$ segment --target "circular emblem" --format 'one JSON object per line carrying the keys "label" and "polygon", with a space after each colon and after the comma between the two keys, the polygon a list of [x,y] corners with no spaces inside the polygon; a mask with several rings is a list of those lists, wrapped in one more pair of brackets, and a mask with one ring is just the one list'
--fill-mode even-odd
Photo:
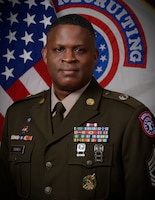
{"label": "circular emblem", "polygon": [[[98,1],[89,0],[81,1],[75,1],[72,3],[68,0],[64,1],[61,1],[61,3],[58,1],[52,1],[55,8],[56,12],[58,16],[75,13],[81,15],[89,20],[92,24],[94,28],[96,37],[96,46],[99,51],[99,57],[94,69],[94,76],[96,80],[100,83],[102,87],[106,87],[113,79],[118,72],[118,68],[123,66],[127,67],[129,66],[146,68],[146,57],[147,53],[146,52],[147,48],[146,44],[146,40],[144,36],[143,29],[138,19],[134,13],[127,4],[121,1],[113,0],[112,2],[107,0],[103,7],[101,3],[95,3]],[[133,27],[138,30],[138,34],[133,33],[129,34],[127,25],[125,25],[124,16],[126,16],[132,19]],[[134,34],[136,40],[138,41],[140,37],[141,44],[140,42],[139,44],[142,48],[138,50],[136,47],[131,48],[131,43],[129,38],[133,36],[132,34]],[[116,9],[112,9],[112,3],[115,8]]]}
{"label": "circular emblem", "polygon": [[86,101],[86,104],[89,105],[94,105],[95,101],[94,99],[90,98],[89,97]]}
{"label": "circular emblem", "polygon": [[154,136],[155,134],[155,129],[154,124],[151,118],[149,118],[149,117],[145,119],[144,122],[144,128],[147,133],[149,133],[150,136]]}

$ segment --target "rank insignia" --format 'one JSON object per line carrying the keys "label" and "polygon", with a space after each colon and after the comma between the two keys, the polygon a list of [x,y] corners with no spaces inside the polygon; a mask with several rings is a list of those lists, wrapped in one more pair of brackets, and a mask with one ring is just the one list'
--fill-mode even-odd
{"label": "rank insignia", "polygon": [[147,111],[146,111],[142,113],[141,113],[139,117],[138,118],[141,123],[143,131],[150,137],[155,137],[155,125],[152,118],[151,113]]}
{"label": "rank insignia", "polygon": [[155,188],[155,147],[154,147],[152,155],[149,161],[148,162],[148,166],[150,178],[152,186],[154,186]]}
{"label": "rank insignia", "polygon": [[99,127],[97,123],[87,123],[85,127],[74,127],[74,136],[73,141],[75,142],[79,142],[83,143],[92,142],[96,143],[99,142],[97,143],[103,142],[101,143],[106,142],[108,142],[109,136],[109,127]]}
{"label": "rank insignia", "polygon": [[96,180],[95,173],[91,174],[93,175],[88,175],[84,177],[82,183],[82,187],[86,190],[91,190],[95,189],[96,185]]}

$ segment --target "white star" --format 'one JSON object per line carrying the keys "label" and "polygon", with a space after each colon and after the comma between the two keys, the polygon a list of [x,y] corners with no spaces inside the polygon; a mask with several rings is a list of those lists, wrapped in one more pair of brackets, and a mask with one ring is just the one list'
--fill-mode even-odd
{"label": "white star", "polygon": [[6,19],[9,20],[10,20],[11,24],[11,25],[15,22],[19,23],[18,22],[18,20],[16,18],[18,14],[12,14],[12,12],[10,12],[10,17]]}
{"label": "white star", "polygon": [[34,60],[30,57],[30,53],[31,55],[32,51],[27,52],[24,48],[23,53],[23,54],[18,57],[20,57],[24,59],[24,63],[28,62],[26,61],[29,60]]}
{"label": "white star", "polygon": [[38,5],[35,3],[35,0],[30,0],[32,1],[28,0],[23,3],[25,3],[29,5],[29,8],[30,10],[33,5],[36,6]]}
{"label": "white star", "polygon": [[6,65],[5,67],[5,71],[0,74],[4,75],[6,78],[7,81],[9,78],[10,77],[14,77],[14,75],[12,73],[14,69],[14,68],[9,69]]}
{"label": "white star", "polygon": [[35,15],[30,16],[28,12],[27,14],[27,18],[23,19],[23,21],[27,22],[27,24],[28,28],[31,24],[36,24],[36,22],[34,20]]}
{"label": "white star", "polygon": [[97,39],[97,32],[95,32],[95,36]]}
{"label": "white star", "polygon": [[39,4],[41,4],[45,6],[45,10],[49,9],[48,8],[48,7],[52,7],[52,6],[49,0],[44,0],[44,1]]}
{"label": "white star", "polygon": [[103,63],[106,59],[107,60],[105,55],[103,56],[101,55],[100,61],[101,59]]}
{"label": "white star", "polygon": [[96,72],[97,71],[99,73],[103,71],[102,68],[102,66],[97,66]]}
{"label": "white star", "polygon": [[9,30],[9,35],[5,37],[9,39],[9,43],[10,43],[14,40],[17,41],[16,36],[15,38],[16,31],[12,32]]}
{"label": "white star", "polygon": [[46,17],[44,14],[43,16],[43,20],[42,20],[39,22],[44,24],[44,28],[45,28],[52,23],[50,21],[52,17]]}
{"label": "white star", "polygon": [[39,41],[43,42],[43,46],[45,46],[46,42],[46,34],[44,33],[42,33],[42,38],[39,39]]}
{"label": "white star", "polygon": [[25,30],[25,36],[21,38],[21,39],[25,41],[25,45],[26,45],[30,42],[35,42],[32,40],[33,32],[32,34],[28,34]]}
{"label": "white star", "polygon": [[99,50],[100,48],[102,52],[104,50],[106,49],[105,44],[100,44]]}
{"label": "white star", "polygon": [[13,54],[15,50],[9,51],[11,50],[7,49],[7,54],[6,54],[2,56],[7,58],[7,62],[11,61],[9,60],[11,59],[15,59],[15,56],[14,58]]}
{"label": "white star", "polygon": [[12,3],[12,6],[13,8],[16,3],[18,4],[22,4],[18,1],[20,0],[7,0]]}

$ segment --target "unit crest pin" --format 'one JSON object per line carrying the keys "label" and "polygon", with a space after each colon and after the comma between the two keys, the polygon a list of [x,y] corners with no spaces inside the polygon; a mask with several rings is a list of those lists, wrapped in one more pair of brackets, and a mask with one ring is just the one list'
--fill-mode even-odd
{"label": "unit crest pin", "polygon": [[86,190],[91,190],[95,189],[96,185],[96,180],[95,173],[91,174],[93,175],[88,175],[84,177],[82,183],[82,187]]}

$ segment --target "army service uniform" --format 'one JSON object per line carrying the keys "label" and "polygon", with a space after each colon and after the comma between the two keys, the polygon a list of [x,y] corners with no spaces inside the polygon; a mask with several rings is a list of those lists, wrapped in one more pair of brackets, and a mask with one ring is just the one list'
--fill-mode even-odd
{"label": "army service uniform", "polygon": [[[11,191],[9,195],[14,199],[18,199],[14,193],[16,190],[18,198],[24,200],[118,200],[147,200],[155,199],[155,126],[154,128],[155,119],[148,109],[144,105],[133,98],[118,93],[105,90],[93,79],[61,124],[55,133],[52,133],[51,120],[51,94],[49,90],[14,103],[8,110],[6,115],[1,148],[1,167],[3,167],[3,174],[1,180],[5,179],[6,184],[2,184],[3,195],[7,196],[7,192]],[[12,183],[9,179],[8,167],[10,167],[10,175],[12,178]],[[17,188],[12,191],[13,187]]]}

